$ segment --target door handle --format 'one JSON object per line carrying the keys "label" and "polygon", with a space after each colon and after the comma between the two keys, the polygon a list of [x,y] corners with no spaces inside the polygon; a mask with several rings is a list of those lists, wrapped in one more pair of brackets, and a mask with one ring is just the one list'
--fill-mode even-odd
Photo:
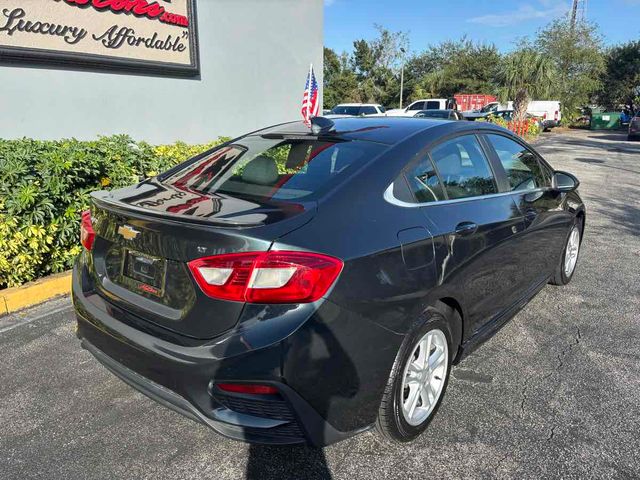
{"label": "door handle", "polygon": [[462,236],[467,236],[472,234],[476,232],[478,228],[478,224],[471,222],[462,222],[457,225],[455,229],[455,234]]}

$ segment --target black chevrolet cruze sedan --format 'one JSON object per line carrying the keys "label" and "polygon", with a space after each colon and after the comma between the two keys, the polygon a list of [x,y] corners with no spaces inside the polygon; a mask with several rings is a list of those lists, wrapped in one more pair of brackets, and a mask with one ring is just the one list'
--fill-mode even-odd
{"label": "black chevrolet cruze sedan", "polygon": [[224,436],[257,443],[326,445],[373,427],[390,439],[404,443],[424,432],[443,398],[452,366],[495,332],[546,284],[565,285],[574,273],[585,222],[585,207],[576,190],[579,181],[570,174],[555,170],[531,147],[505,129],[484,123],[394,117],[317,119],[308,128],[302,123],[283,124],[242,136],[132,187],[93,194],[91,210],[83,213],[81,239],[84,249],[73,270],[73,296],[82,346],[125,382],[164,405],[207,425]]}

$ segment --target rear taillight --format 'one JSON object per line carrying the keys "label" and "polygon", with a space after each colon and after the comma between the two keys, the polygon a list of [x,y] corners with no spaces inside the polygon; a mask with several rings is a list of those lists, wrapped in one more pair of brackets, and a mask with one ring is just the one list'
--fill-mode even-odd
{"label": "rear taillight", "polygon": [[217,383],[217,387],[226,392],[246,394],[268,395],[279,394],[278,390],[274,387],[269,385],[249,384],[227,383]]}
{"label": "rear taillight", "polygon": [[543,120],[546,120],[547,118],[547,114],[545,111],[543,115]]}
{"label": "rear taillight", "polygon": [[91,212],[88,210],[82,212],[80,232],[80,237],[81,243],[86,249],[90,251],[93,246],[95,238],[95,232],[92,225]]}
{"label": "rear taillight", "polygon": [[189,267],[197,283],[204,293],[213,298],[254,303],[306,303],[313,302],[321,298],[333,284],[342,270],[343,262],[333,257],[314,253],[289,251],[269,251],[221,255],[197,259],[189,262]]}
{"label": "rear taillight", "polygon": [[554,120],[557,121],[559,116],[559,111],[555,111],[554,116]]}

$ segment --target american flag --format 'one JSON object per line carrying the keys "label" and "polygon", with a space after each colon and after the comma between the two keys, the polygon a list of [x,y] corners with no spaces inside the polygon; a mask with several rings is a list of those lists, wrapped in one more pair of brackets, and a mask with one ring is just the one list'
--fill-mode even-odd
{"label": "american flag", "polygon": [[318,88],[318,84],[315,77],[312,64],[310,67],[306,82],[303,98],[301,111],[304,122],[307,126],[311,126],[311,118],[317,116],[319,109]]}

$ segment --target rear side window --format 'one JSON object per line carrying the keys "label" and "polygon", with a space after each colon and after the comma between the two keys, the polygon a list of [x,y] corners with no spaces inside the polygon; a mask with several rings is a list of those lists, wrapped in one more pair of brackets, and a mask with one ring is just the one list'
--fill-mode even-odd
{"label": "rear side window", "polygon": [[514,141],[506,137],[499,135],[489,134],[487,138],[495,150],[505,171],[512,191],[527,190],[546,187],[550,185],[550,180],[545,169],[541,165],[534,153],[525,147]]}
{"label": "rear side window", "polygon": [[488,162],[477,139],[474,135],[464,135],[440,144],[431,151],[431,156],[446,190],[449,199],[456,199],[483,195],[497,193],[496,183]]}
{"label": "rear side window", "polygon": [[174,174],[164,181],[176,189],[204,194],[218,194],[267,200],[314,199],[341,182],[348,173],[353,171],[382,152],[385,147],[378,144],[358,141],[340,142],[275,138],[271,137],[248,136],[231,145],[217,149],[209,155]]}
{"label": "rear side window", "polygon": [[435,110],[440,109],[440,102],[438,101],[427,101],[425,107],[426,110]]}
{"label": "rear side window", "polygon": [[407,170],[405,175],[410,188],[417,202],[422,203],[432,202],[445,199],[441,183],[430,159],[426,156],[425,158]]}

